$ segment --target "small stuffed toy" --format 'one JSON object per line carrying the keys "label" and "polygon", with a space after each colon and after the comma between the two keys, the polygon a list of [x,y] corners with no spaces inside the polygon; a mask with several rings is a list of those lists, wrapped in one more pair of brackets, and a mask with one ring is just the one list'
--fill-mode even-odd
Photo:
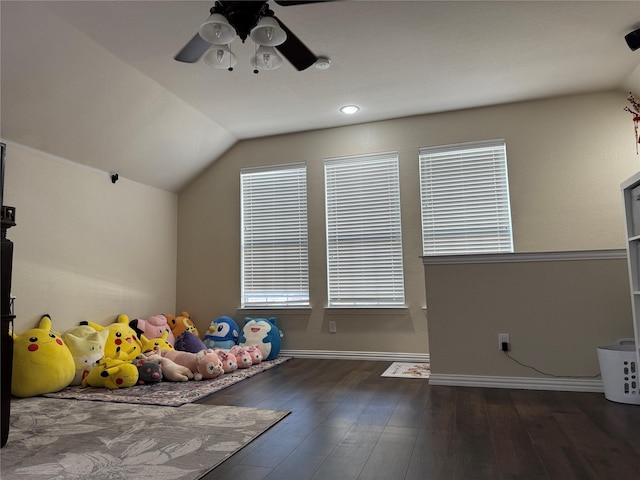
{"label": "small stuffed toy", "polygon": [[249,355],[254,365],[257,364],[261,363],[263,358],[260,350],[257,346],[253,345],[251,346],[246,346],[245,349]]}
{"label": "small stuffed toy", "polygon": [[88,325],[81,325],[65,331],[62,335],[62,339],[67,345],[73,357],[75,364],[75,376],[70,385],[80,385],[82,380],[104,355],[104,348],[109,334],[108,330],[97,331]]}
{"label": "small stuffed toy", "polygon": [[204,342],[197,336],[193,332],[189,331],[184,331],[176,338],[176,342],[174,346],[175,350],[196,353],[202,350],[206,350],[207,348]]}
{"label": "small stuffed toy", "polygon": [[180,365],[188,367],[193,373],[194,380],[211,379],[216,377],[224,373],[222,363],[216,353],[212,350],[204,350],[197,353],[185,352],[173,350],[161,350],[160,355],[171,360]]}
{"label": "small stuffed toy", "polygon": [[168,340],[168,331],[164,331],[161,337],[152,339],[147,339],[144,334],[142,336],[141,334],[142,352],[153,351],[157,349],[164,350],[173,350],[174,348],[172,344]]}
{"label": "small stuffed toy", "polygon": [[238,369],[237,359],[230,351],[226,351],[222,349],[214,349],[214,350],[222,362],[222,366],[224,373],[230,373]]}
{"label": "small stuffed toy", "polygon": [[239,345],[236,345],[229,350],[236,358],[238,368],[242,369],[251,367],[253,363],[250,355],[245,348]]}
{"label": "small stuffed toy", "polygon": [[204,337],[204,342],[207,348],[216,348],[229,349],[238,343],[239,332],[240,330],[238,326],[234,320],[227,316],[222,316],[211,322],[207,332]]}
{"label": "small stuffed toy", "polygon": [[193,372],[187,367],[178,364],[167,358],[163,358],[159,353],[147,353],[145,355],[148,361],[156,363],[161,366],[164,380],[179,382],[187,381],[194,378]]}
{"label": "small stuffed toy", "polygon": [[175,342],[175,338],[168,323],[167,317],[162,314],[152,316],[146,319],[134,319],[129,322],[129,326],[136,331],[139,337],[143,335],[149,339],[161,338],[164,332],[167,331],[168,333],[167,341],[173,346]]}
{"label": "small stuffed toy", "polygon": [[88,325],[97,331],[108,330],[109,334],[105,343],[104,352],[105,357],[112,358],[120,358],[120,352],[127,352],[129,355],[130,362],[138,356],[142,351],[142,344],[136,332],[129,325],[129,319],[127,315],[121,314],[115,322],[105,327],[101,325],[91,322],[81,322],[81,325]]}
{"label": "small stuffed toy", "polygon": [[37,328],[30,329],[19,335],[13,335],[14,342],[11,393],[17,397],[30,397],[59,391],[71,384],[76,372],[75,363],[71,352],[62,339],[51,330],[52,322],[49,315],[42,315]]}
{"label": "small stuffed toy", "polygon": [[171,315],[167,315],[168,323],[175,338],[177,339],[183,332],[187,331],[191,332],[199,338],[200,335],[195,325],[191,319],[188,312],[182,311],[180,315],[176,317]]}
{"label": "small stuffed toy", "polygon": [[133,363],[138,368],[138,378],[137,385],[156,383],[162,382],[163,377],[161,364],[149,360],[143,355],[139,355]]}
{"label": "small stuffed toy", "polygon": [[262,318],[251,319],[246,317],[244,326],[238,342],[240,346],[255,345],[260,349],[264,360],[272,360],[278,357],[281,347],[281,338],[283,334],[276,325],[276,318],[274,317],[268,319]]}
{"label": "small stuffed toy", "polygon": [[137,384],[139,376],[138,369],[135,364],[130,363],[127,353],[120,353],[120,359],[110,358],[106,357],[100,360],[96,366],[92,368],[88,375],[82,380],[82,387],[92,386],[90,387],[105,387],[109,389],[127,388]]}

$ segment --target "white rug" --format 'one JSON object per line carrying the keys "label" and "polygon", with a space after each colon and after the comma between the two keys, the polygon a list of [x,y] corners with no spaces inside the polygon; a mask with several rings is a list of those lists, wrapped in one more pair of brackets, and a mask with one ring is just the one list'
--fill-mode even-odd
{"label": "white rug", "polygon": [[429,378],[430,373],[429,364],[427,363],[417,363],[395,362],[380,376],[385,377],[412,378]]}
{"label": "white rug", "polygon": [[0,451],[0,478],[10,480],[90,480],[108,479],[131,480],[197,480],[285,417],[290,412],[239,407],[189,404],[178,407],[167,407],[33,397],[21,399],[12,399],[10,428],[8,442]]}

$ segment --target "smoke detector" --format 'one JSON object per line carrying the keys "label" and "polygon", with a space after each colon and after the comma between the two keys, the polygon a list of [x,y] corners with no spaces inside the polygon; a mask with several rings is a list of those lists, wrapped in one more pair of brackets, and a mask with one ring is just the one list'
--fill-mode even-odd
{"label": "smoke detector", "polygon": [[330,68],[331,62],[329,58],[327,57],[318,57],[317,62],[316,60],[315,67],[318,69],[325,70],[329,68]]}

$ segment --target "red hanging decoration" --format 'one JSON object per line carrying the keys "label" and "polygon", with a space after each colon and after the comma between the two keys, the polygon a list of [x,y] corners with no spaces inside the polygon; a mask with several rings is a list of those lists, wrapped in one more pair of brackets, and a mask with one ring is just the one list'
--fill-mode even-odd
{"label": "red hanging decoration", "polygon": [[640,118],[640,101],[634,97],[634,95],[630,92],[627,98],[631,105],[631,107],[625,107],[624,110],[631,113],[633,116],[634,127],[636,148],[636,152],[638,155],[638,145],[640,145],[640,136],[639,132]]}

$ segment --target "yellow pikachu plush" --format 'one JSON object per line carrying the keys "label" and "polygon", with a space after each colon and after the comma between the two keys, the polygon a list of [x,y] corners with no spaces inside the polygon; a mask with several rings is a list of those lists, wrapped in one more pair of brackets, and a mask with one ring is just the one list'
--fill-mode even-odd
{"label": "yellow pikachu plush", "polygon": [[168,337],[168,331],[164,331],[161,337],[158,338],[148,339],[144,336],[146,335],[141,335],[142,349],[142,353],[146,352],[158,350],[174,350],[174,346],[169,342]]}
{"label": "yellow pikachu plush", "polygon": [[[97,365],[93,367],[87,376],[82,380],[82,385],[85,387],[89,386],[94,387],[105,387],[109,389],[114,389],[130,387],[137,384],[139,376],[138,368],[127,360],[109,358],[105,357],[99,361]],[[123,359],[128,356],[124,353],[120,355]]]}
{"label": "yellow pikachu plush", "polygon": [[135,359],[138,355],[142,353],[142,344],[135,331],[129,325],[129,319],[127,315],[122,314],[118,316],[117,321],[105,327],[90,321],[81,323],[91,327],[97,331],[108,330],[109,334],[105,343],[104,350],[104,356],[110,358],[119,358],[121,352],[127,353],[129,361]]}
{"label": "yellow pikachu plush", "polygon": [[19,335],[13,335],[14,341],[13,367],[12,374],[12,394],[18,397],[30,397],[58,391],[70,385],[75,375],[75,364],[71,352],[62,339],[51,330],[52,322],[49,315],[42,315],[38,327],[29,330]]}

